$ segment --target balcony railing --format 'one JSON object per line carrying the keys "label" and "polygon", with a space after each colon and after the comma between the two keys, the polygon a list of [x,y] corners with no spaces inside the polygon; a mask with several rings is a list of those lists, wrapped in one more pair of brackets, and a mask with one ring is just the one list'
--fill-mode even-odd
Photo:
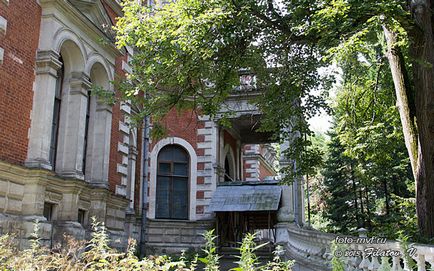
{"label": "balcony railing", "polygon": [[282,223],[277,225],[277,234],[276,241],[285,246],[285,252],[287,257],[293,259],[300,265],[310,270],[317,270],[319,271],[332,270],[331,261],[333,257],[331,247],[333,242],[338,243],[337,248],[334,252],[336,258],[341,260],[346,271],[378,271],[382,270],[399,271],[408,271],[413,270],[422,271],[431,270],[434,266],[434,246],[418,244],[406,244],[395,241],[388,241],[383,238],[367,237],[363,234],[357,237],[351,236],[341,236],[325,233],[319,231],[299,228],[294,224]]}

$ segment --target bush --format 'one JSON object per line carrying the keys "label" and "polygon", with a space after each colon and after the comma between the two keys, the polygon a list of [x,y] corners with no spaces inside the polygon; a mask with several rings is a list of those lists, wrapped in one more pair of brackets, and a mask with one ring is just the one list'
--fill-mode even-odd
{"label": "bush", "polygon": [[[13,236],[9,235],[0,236],[0,270],[21,271],[77,271],[85,270],[92,271],[103,270],[132,271],[136,270],[153,271],[193,271],[198,270],[197,263],[199,259],[204,265],[204,271],[219,271],[219,258],[214,240],[213,230],[205,233],[206,244],[203,250],[205,256],[200,259],[197,255],[189,262],[183,254],[177,261],[167,256],[150,256],[140,260],[136,255],[135,250],[136,245],[134,240],[129,240],[127,252],[123,253],[109,247],[109,239],[105,226],[93,220],[93,228],[92,239],[87,242],[81,242],[65,236],[66,241],[64,247],[57,247],[50,250],[42,246],[37,235],[39,228],[36,222],[34,233],[30,242],[30,248],[23,250],[18,250]],[[292,261],[281,261],[280,256],[282,250],[278,249],[272,262],[260,267],[254,254],[256,248],[253,239],[254,235],[248,234],[244,239],[240,248],[241,255],[236,270],[243,271],[289,271],[292,265]]]}

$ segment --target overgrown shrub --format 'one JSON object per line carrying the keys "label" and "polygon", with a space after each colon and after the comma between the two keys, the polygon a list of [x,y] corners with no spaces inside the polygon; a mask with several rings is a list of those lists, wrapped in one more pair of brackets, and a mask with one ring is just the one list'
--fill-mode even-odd
{"label": "overgrown shrub", "polygon": [[[89,242],[77,241],[72,238],[65,236],[66,241],[62,247],[58,246],[50,250],[42,245],[38,236],[38,223],[35,224],[35,230],[30,243],[30,247],[20,251],[16,244],[14,236],[6,235],[0,236],[0,270],[5,271],[79,271],[83,270],[90,271],[104,270],[129,271],[141,270],[146,271],[188,271],[203,270],[198,268],[198,259],[204,264],[203,271],[220,271],[219,263],[220,257],[217,253],[213,231],[209,231],[205,233],[206,244],[203,250],[205,256],[199,259],[197,255],[191,260],[187,260],[184,253],[177,261],[167,256],[151,256],[141,259],[136,256],[135,249],[136,245],[134,240],[129,240],[127,252],[121,252],[109,247],[109,238],[104,224],[93,221],[93,229],[92,238]],[[244,271],[289,271],[292,265],[292,261],[281,261],[280,256],[282,252],[280,248],[276,250],[274,260],[263,266],[259,266],[254,251],[259,248],[253,241],[254,235],[247,234],[242,243],[240,249],[241,254],[238,267],[233,270]]]}

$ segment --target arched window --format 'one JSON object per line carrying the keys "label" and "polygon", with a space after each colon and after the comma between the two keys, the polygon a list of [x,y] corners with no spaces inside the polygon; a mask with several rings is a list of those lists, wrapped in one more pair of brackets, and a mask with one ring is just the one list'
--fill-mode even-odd
{"label": "arched window", "polygon": [[229,174],[231,174],[230,165],[229,161],[227,156],[226,155],[225,162],[225,173],[224,180],[225,182],[229,182],[232,181],[233,177]]}
{"label": "arched window", "polygon": [[83,151],[82,170],[83,174],[87,173],[86,172],[87,156],[88,149],[89,133],[89,125],[91,114],[91,93],[90,89],[87,93],[88,95],[86,109],[85,128],[84,141],[83,146]]}
{"label": "arched window", "polygon": [[64,76],[64,69],[63,60],[61,56],[59,60],[61,63],[61,67],[57,73],[57,79],[55,89],[54,106],[52,124],[51,131],[50,154],[49,159],[54,171],[55,167],[57,154],[57,146],[59,130],[60,110],[62,98],[62,92]]}
{"label": "arched window", "polygon": [[157,185],[156,190],[156,212],[155,217],[165,219],[188,219],[189,185],[189,156],[183,148],[177,145],[168,145],[161,150],[158,156]]}
{"label": "arched window", "polygon": [[229,146],[231,145],[226,145],[224,150],[225,154],[224,165],[224,173],[223,180],[221,179],[219,180],[226,182],[231,182],[236,180],[235,167],[235,158],[231,147]]}

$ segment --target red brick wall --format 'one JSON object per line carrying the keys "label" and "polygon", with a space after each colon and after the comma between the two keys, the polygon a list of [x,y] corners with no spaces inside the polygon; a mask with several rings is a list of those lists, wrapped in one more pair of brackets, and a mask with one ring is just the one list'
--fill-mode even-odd
{"label": "red brick wall", "polygon": [[[246,169],[250,169],[252,166],[252,164],[247,164],[245,161],[248,160],[254,160],[259,161],[259,168],[255,171],[260,174],[259,175],[259,180],[263,180],[265,177],[270,176],[274,176],[277,174],[268,168],[270,167],[265,166],[265,162],[259,157],[261,152],[260,148],[259,153],[255,154],[258,156],[253,156],[246,158],[244,162],[243,163],[244,177],[247,178],[252,177],[252,173],[248,172],[246,172]],[[251,145],[245,145],[243,149],[244,151],[245,152],[253,149]],[[260,146],[261,149],[264,146]]]}
{"label": "red brick wall", "polygon": [[[203,142],[205,136],[197,136],[197,129],[204,127],[203,122],[199,120],[197,114],[190,110],[179,111],[173,108],[165,117],[162,121],[162,125],[166,128],[168,137],[178,137],[183,139],[190,143],[197,153],[197,142]],[[150,148],[151,151],[157,142],[153,142],[152,146]],[[198,169],[200,167],[198,162]]]}
{"label": "red brick wall", "polygon": [[16,164],[22,164],[26,158],[28,145],[28,130],[30,126],[30,113],[32,108],[34,75],[35,61],[40,31],[41,9],[35,0],[12,0],[7,7],[2,0],[0,3],[0,15],[7,20],[7,29],[5,37],[0,33],[0,47],[4,49],[4,62],[0,66],[0,160],[7,161]]}
{"label": "red brick wall", "polygon": [[111,8],[105,1],[102,1],[102,3],[113,24],[115,24],[117,16],[118,17],[120,16],[114,11]]}
{"label": "red brick wall", "polygon": [[197,142],[203,142],[205,136],[197,136],[197,129],[204,127],[203,122],[199,120],[197,114],[191,110],[179,111],[173,108],[169,113],[164,119],[163,123],[167,128],[168,136],[176,136],[182,138],[190,143],[197,152]]}
{"label": "red brick wall", "polygon": [[[119,129],[119,124],[120,120],[123,120],[123,115],[120,109],[120,104],[116,103],[112,109],[112,120],[111,135],[110,148],[109,171],[109,187],[110,191],[115,192],[116,185],[121,184],[121,175],[117,171],[117,164],[122,162],[122,154],[118,150],[118,143],[123,141],[122,139],[122,135]],[[115,65],[115,78],[125,78],[125,73],[122,69],[122,61],[127,61],[127,56],[121,56],[117,57]],[[104,7],[108,15],[113,23],[118,15],[103,1],[102,2]],[[115,94],[119,96],[119,93]],[[140,167],[137,168],[139,171]]]}
{"label": "red brick wall", "polygon": [[[167,137],[178,137],[183,139],[190,143],[193,148],[198,156],[204,155],[203,149],[197,149],[197,143],[204,142],[204,135],[197,135],[197,129],[204,128],[204,123],[198,119],[197,114],[190,110],[186,110],[181,112],[173,108],[166,116],[162,121],[163,126],[167,129]],[[197,163],[197,169],[200,170],[204,169],[205,163]],[[158,140],[151,143],[150,148],[151,152],[158,141]],[[196,180],[191,180],[199,183],[203,183],[203,177],[201,177]],[[150,159],[157,159],[157,157],[150,157]]]}
{"label": "red brick wall", "polygon": [[[122,154],[118,150],[118,143],[122,141],[122,135],[119,129],[119,122],[123,118],[122,114],[120,110],[120,104],[116,103],[112,109],[112,122],[111,133],[110,150],[109,173],[109,189],[114,192],[116,188],[116,185],[121,183],[121,175],[117,171],[117,164],[122,162]],[[115,72],[117,76],[123,77],[124,73],[122,70],[122,61],[126,60],[126,56],[116,58],[116,68]]]}
{"label": "red brick wall", "polygon": [[260,163],[259,171],[260,170],[259,174],[260,176],[260,180],[264,180],[265,177],[270,176],[274,176],[275,174],[266,167],[264,166],[262,160]]}

